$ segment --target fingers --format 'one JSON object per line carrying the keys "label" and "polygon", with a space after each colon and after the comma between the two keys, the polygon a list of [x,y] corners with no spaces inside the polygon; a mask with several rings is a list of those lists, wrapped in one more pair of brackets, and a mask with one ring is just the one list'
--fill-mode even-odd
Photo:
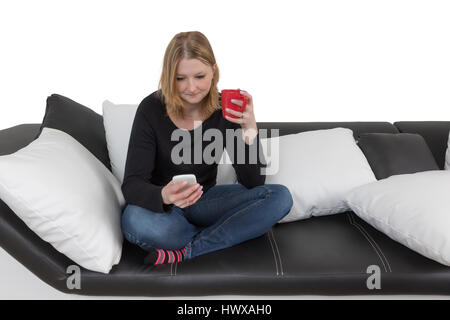
{"label": "fingers", "polygon": [[249,102],[249,104],[251,100],[252,102],[252,97],[247,91],[241,90],[240,89],[240,94],[248,97]]}
{"label": "fingers", "polygon": [[176,205],[181,208],[184,208],[193,204],[200,198],[203,193],[202,186],[201,186],[188,197],[187,198],[178,200],[175,204]]}
{"label": "fingers", "polygon": [[[234,118],[230,116],[226,115],[225,117],[228,121],[241,125],[245,125],[254,118],[253,111],[253,107],[252,96],[247,92],[241,89],[240,94],[245,96],[249,98],[248,99],[244,112],[241,112],[228,108],[225,111],[231,115],[235,116],[238,118]],[[231,99],[231,103],[241,106],[243,106],[243,100],[235,99]]]}
{"label": "fingers", "polygon": [[231,99],[231,102],[234,104],[241,106],[243,105],[243,101],[241,100],[235,99]]}
{"label": "fingers", "polygon": [[246,91],[245,90],[241,90],[240,93],[241,94],[244,96],[248,97],[249,101],[252,97],[252,95]]}
{"label": "fingers", "polygon": [[183,200],[190,196],[193,192],[199,188],[200,188],[200,184],[196,184],[190,187],[183,191],[176,193],[171,196],[173,196],[172,201],[175,203],[181,200]]}
{"label": "fingers", "polygon": [[185,201],[185,207],[192,205],[200,198],[204,191],[199,188],[196,192],[193,192],[191,196]]}
{"label": "fingers", "polygon": [[241,125],[246,123],[247,119],[244,115],[244,113],[228,109],[227,112],[228,112],[233,115],[238,117],[239,118],[234,118],[228,115],[225,116],[225,118],[231,122],[236,123]]}
{"label": "fingers", "polygon": [[201,190],[198,195],[194,200],[193,203],[197,202],[199,200],[203,193],[203,190]]}
{"label": "fingers", "polygon": [[239,118],[241,118],[243,114],[243,112],[241,112],[228,108],[226,108],[225,112],[226,110],[226,112],[238,117]]}
{"label": "fingers", "polygon": [[179,183],[173,183],[175,182],[171,181],[172,186],[171,188],[171,192],[173,193],[177,193],[182,189],[185,187],[186,183],[183,181],[177,182]]}
{"label": "fingers", "polygon": [[[226,115],[225,117],[228,121],[233,122],[238,124],[242,124],[246,121],[245,120],[244,118],[231,118],[230,116]],[[239,113],[241,113],[240,111]]]}
{"label": "fingers", "polygon": [[180,193],[180,198],[178,199],[183,199],[188,197],[198,189],[200,189],[201,191],[202,185],[201,187],[198,183],[188,188],[184,191]]}

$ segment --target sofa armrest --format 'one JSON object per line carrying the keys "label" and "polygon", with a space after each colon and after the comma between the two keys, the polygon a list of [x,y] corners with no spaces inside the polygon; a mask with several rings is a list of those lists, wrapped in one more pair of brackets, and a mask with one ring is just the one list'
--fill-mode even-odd
{"label": "sofa armrest", "polygon": [[13,153],[27,145],[37,137],[40,128],[40,124],[22,124],[6,129],[0,130],[0,156],[9,154]]}

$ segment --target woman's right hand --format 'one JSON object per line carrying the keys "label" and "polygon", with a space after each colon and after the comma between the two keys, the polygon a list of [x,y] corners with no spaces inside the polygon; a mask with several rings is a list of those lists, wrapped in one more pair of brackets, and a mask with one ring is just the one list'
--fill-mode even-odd
{"label": "woman's right hand", "polygon": [[203,187],[197,183],[184,190],[182,190],[185,186],[185,182],[182,181],[177,183],[170,181],[167,185],[162,188],[161,192],[163,203],[167,205],[174,204],[180,208],[184,208],[193,204],[200,198],[203,192]]}

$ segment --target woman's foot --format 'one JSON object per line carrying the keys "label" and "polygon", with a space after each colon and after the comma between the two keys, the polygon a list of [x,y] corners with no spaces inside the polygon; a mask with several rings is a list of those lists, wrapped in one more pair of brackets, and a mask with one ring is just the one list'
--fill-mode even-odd
{"label": "woman's foot", "polygon": [[148,253],[144,260],[144,264],[160,265],[161,264],[168,264],[176,262],[180,262],[184,260],[186,250],[184,247],[183,249],[175,250],[155,249]]}

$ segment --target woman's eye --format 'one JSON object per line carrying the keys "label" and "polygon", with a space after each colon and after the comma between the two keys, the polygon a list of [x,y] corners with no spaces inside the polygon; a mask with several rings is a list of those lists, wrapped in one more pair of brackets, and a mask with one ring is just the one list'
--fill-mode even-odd
{"label": "woman's eye", "polygon": [[[175,79],[178,81],[180,81],[184,79],[185,78],[181,78],[179,77]],[[197,78],[201,79],[205,77],[204,75],[200,75],[202,76],[197,76]]]}

